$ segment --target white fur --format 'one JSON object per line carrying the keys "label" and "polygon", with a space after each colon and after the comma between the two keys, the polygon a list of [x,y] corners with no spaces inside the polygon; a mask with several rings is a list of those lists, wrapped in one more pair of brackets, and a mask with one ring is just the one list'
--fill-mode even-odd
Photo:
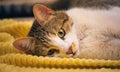
{"label": "white fur", "polygon": [[73,44],[71,43],[75,43],[76,47],[77,53],[75,57],[84,58],[89,58],[106,59],[120,59],[120,8],[118,7],[110,7],[112,8],[108,10],[100,9],[95,9],[97,10],[92,9],[78,8],[74,8],[67,11],[66,12],[72,19],[74,24],[73,25],[70,32],[69,33],[65,35],[65,40],[60,39],[58,36],[52,36],[52,40],[51,44],[53,44],[60,47],[60,48],[66,52],[67,52],[70,47]]}
{"label": "white fur", "polygon": [[[76,49],[79,49],[79,51],[77,55],[79,55],[80,58],[90,58],[107,59],[120,59],[120,8],[118,7],[111,7],[111,9],[107,10],[103,10],[99,9],[95,10],[91,9],[79,8],[74,8],[67,11],[66,12],[73,20],[74,24],[73,29],[76,29],[76,31],[72,32],[67,37],[66,35],[66,39],[68,39],[68,44],[69,46],[71,42],[76,42],[76,45],[78,45],[80,46]],[[63,45],[67,42],[61,42]],[[79,43],[77,43],[77,39],[78,41],[79,39]],[[115,35],[117,36],[114,36]]]}
{"label": "white fur", "polygon": [[60,47],[61,48],[66,52],[67,52],[70,47],[72,44],[72,43],[76,43],[77,46],[75,47],[79,48],[78,44],[79,46],[78,41],[78,39],[76,35],[76,32],[75,27],[72,27],[70,32],[67,34],[66,34],[64,38],[66,39],[64,40],[63,41],[60,37],[56,36],[53,36],[52,39],[53,42],[51,43],[53,44]]}

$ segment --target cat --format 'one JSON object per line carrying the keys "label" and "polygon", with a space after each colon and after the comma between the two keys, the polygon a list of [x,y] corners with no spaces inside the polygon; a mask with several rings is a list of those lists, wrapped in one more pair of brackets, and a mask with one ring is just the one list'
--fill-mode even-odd
{"label": "cat", "polygon": [[116,0],[112,1],[114,0],[78,0],[83,2],[86,3],[78,7],[74,7],[74,4],[69,10],[65,10],[55,11],[48,7],[44,5],[40,4],[35,4],[33,8],[33,12],[35,17],[35,20],[27,37],[21,38],[18,39],[13,42],[13,44],[16,48],[25,52],[26,53],[39,56],[59,57],[67,57],[93,59],[104,59],[119,60],[120,58],[120,28],[119,30],[120,24],[120,9],[119,4],[120,6],[120,1]]}

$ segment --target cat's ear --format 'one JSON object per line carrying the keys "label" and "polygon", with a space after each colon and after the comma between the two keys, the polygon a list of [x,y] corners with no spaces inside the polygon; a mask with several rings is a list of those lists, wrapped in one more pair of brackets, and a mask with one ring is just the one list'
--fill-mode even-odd
{"label": "cat's ear", "polygon": [[18,49],[25,52],[26,53],[32,54],[31,53],[31,49],[35,48],[34,47],[35,42],[34,38],[30,37],[26,37],[18,39],[13,42],[13,46]]}
{"label": "cat's ear", "polygon": [[45,6],[40,4],[37,4],[33,6],[33,13],[34,15],[36,20],[40,23],[45,24],[47,21],[48,23],[48,21],[52,16],[53,18],[53,16],[55,13],[53,10]]}

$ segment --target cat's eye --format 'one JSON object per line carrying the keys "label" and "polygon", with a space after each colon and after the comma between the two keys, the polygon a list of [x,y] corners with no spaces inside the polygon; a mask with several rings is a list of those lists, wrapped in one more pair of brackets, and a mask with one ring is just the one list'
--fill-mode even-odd
{"label": "cat's eye", "polygon": [[58,33],[58,35],[61,39],[62,38],[65,36],[65,32],[64,29],[61,28]]}
{"label": "cat's eye", "polygon": [[50,49],[47,54],[47,55],[51,55],[55,53],[56,49]]}

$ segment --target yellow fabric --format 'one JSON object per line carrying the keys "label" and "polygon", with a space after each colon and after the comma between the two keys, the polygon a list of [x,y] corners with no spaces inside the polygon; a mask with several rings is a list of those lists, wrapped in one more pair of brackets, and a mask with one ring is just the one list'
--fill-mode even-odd
{"label": "yellow fabric", "polygon": [[98,69],[89,69],[91,68],[87,69],[83,68],[82,69],[76,68],[77,69],[72,68],[68,69],[68,68],[61,69],[63,68],[44,68],[40,67],[42,68],[28,67],[22,67],[10,65],[4,64],[0,64],[1,68],[0,72],[120,72],[119,69],[108,69],[104,68]]}
{"label": "yellow fabric", "polygon": [[83,59],[75,58],[77,59],[69,58],[56,58],[40,57],[29,55],[27,55],[13,47],[12,42],[17,38],[26,36],[30,29],[32,25],[33,21],[19,21],[11,20],[5,19],[7,20],[1,20],[0,23],[0,72],[52,72],[81,72],[79,71],[86,72],[99,72],[97,71],[104,72],[119,72],[120,70],[120,60],[109,60],[87,59]]}

